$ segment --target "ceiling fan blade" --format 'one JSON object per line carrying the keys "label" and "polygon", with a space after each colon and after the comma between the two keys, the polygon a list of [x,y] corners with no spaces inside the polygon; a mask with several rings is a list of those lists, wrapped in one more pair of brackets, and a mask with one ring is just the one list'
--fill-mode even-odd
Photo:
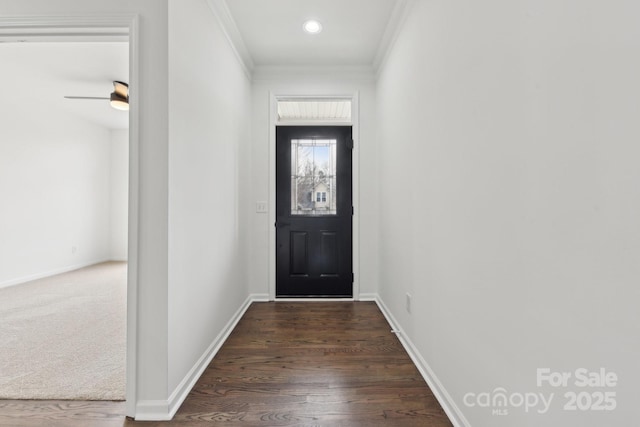
{"label": "ceiling fan blade", "polygon": [[76,96],[64,96],[64,98],[69,99],[81,99],[100,100],[107,100],[110,98],[106,97],[94,97]]}
{"label": "ceiling fan blade", "polygon": [[114,92],[111,93],[109,97],[76,96],[63,96],[67,99],[102,100],[109,100],[112,107],[116,109],[125,111],[129,109],[128,84],[120,81],[113,81],[114,88]]}

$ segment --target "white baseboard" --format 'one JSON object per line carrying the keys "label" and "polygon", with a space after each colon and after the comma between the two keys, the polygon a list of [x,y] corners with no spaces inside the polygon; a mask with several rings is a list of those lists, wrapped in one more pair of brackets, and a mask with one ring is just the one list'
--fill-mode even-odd
{"label": "white baseboard", "polygon": [[257,301],[262,301],[262,295],[258,294],[251,294],[247,298],[203,354],[185,376],[169,397],[168,401],[158,400],[139,401],[136,406],[136,410],[135,421],[164,421],[171,420],[190,392],[197,381],[225,342],[252,302]]}
{"label": "white baseboard", "polygon": [[377,301],[379,298],[377,294],[373,293],[361,293],[359,296],[358,301]]}
{"label": "white baseboard", "polygon": [[170,413],[168,401],[166,400],[143,400],[137,402],[135,413],[136,411],[135,420],[138,421],[168,421],[173,417]]}
{"label": "white baseboard", "polygon": [[268,292],[263,294],[251,294],[250,297],[252,300],[252,302],[269,302],[270,300]]}
{"label": "white baseboard", "polygon": [[101,259],[85,262],[78,264],[62,267],[44,272],[29,275],[5,281],[0,283],[0,289],[44,278],[68,272],[93,265],[109,261],[112,259],[106,257],[105,259]]}
{"label": "white baseboard", "polygon": [[429,365],[406,334],[377,293],[374,299],[381,311],[396,334],[405,349],[423,377],[429,387],[445,412],[455,427],[470,427],[471,425],[437,377]]}

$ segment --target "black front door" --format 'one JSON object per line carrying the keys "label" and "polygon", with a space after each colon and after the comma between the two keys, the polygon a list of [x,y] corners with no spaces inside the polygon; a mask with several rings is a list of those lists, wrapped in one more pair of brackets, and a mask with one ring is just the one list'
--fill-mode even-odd
{"label": "black front door", "polygon": [[353,297],[352,253],[352,130],[350,126],[279,126],[276,130],[276,297]]}

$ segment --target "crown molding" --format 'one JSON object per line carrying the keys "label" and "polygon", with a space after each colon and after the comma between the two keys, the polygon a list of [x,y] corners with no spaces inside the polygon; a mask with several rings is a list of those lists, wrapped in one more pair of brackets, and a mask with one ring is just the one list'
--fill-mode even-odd
{"label": "crown molding", "polygon": [[41,16],[19,17],[0,17],[0,43],[7,42],[55,42],[71,40],[75,42],[109,41],[124,42],[129,41],[129,28],[132,22],[136,19],[135,15],[106,15],[102,16]]}
{"label": "crown molding", "polygon": [[218,21],[224,34],[228,41],[234,53],[249,79],[251,79],[254,68],[254,63],[235,21],[232,16],[225,0],[207,0],[207,4]]}
{"label": "crown molding", "polygon": [[397,0],[396,4],[394,8],[380,43],[372,64],[376,77],[377,77],[387,61],[390,53],[413,7],[417,0]]}

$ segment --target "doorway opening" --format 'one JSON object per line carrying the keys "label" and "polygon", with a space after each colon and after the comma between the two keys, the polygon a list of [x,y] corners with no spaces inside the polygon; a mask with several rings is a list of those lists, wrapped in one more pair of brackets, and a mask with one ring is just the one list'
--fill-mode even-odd
{"label": "doorway opening", "polygon": [[[50,262],[63,263],[63,267],[50,266],[28,274],[9,270],[24,266],[10,265],[2,271],[13,277],[3,281],[7,289],[18,289],[25,280],[43,278],[97,262],[113,259],[117,261],[97,264],[98,269],[116,264],[120,267],[117,274],[121,286],[117,291],[124,302],[124,309],[115,309],[124,325],[118,339],[123,340],[124,366],[124,397],[120,387],[119,397],[127,399],[127,413],[133,415],[135,405],[135,370],[137,259],[138,187],[136,182],[138,142],[138,111],[134,94],[131,112],[124,112],[128,126],[111,128],[89,120],[91,107],[68,107],[77,109],[74,119],[66,122],[56,117],[65,106],[46,106],[43,100],[53,95],[58,102],[65,102],[64,95],[90,95],[86,93],[56,93],[63,87],[44,83],[41,67],[27,66],[22,70],[33,79],[29,86],[20,86],[19,96],[28,100],[28,113],[15,129],[14,136],[30,132],[33,141],[42,140],[49,143],[20,154],[15,148],[8,160],[13,164],[39,156],[44,165],[27,168],[27,179],[12,179],[8,185],[25,200],[30,193],[24,191],[30,184],[45,201],[43,224],[28,231],[34,239],[44,238],[45,244],[25,251],[12,248],[9,253],[16,252],[26,261],[34,253],[54,252],[60,257],[49,257]],[[76,67],[76,73],[68,80],[83,85],[80,89],[92,89],[92,80],[107,79],[107,100],[116,80],[127,81],[137,94],[138,75],[138,45],[135,15],[108,18],[92,17],[0,17],[0,45],[48,46],[74,44],[124,44],[126,68],[122,76],[110,76],[97,66],[89,76],[79,74],[83,67]],[[69,219],[85,208],[77,196],[91,194],[98,200],[87,209],[91,215],[80,224]],[[16,218],[24,224],[37,213],[22,205],[23,218]],[[61,305],[49,307],[50,311],[62,314],[70,301],[63,299]],[[68,127],[86,120],[79,135]],[[32,120],[36,114],[45,117],[46,125],[39,125]],[[59,180],[51,183],[42,176],[55,172]],[[68,239],[50,239],[49,233],[67,234]],[[58,220],[67,220],[66,225],[55,224],[52,218],[57,211]],[[62,330],[56,336],[63,346],[66,342]],[[95,313],[94,321],[106,322],[100,313]],[[109,231],[116,228],[122,231],[112,238]],[[44,185],[52,185],[61,191],[50,191]],[[76,185],[74,191],[65,186],[65,182]],[[72,55],[68,62],[76,63],[79,58]],[[7,62],[3,61],[2,73],[7,71]],[[99,241],[102,249],[96,249],[93,244]],[[88,382],[97,381],[95,377],[84,378]],[[130,169],[132,181],[125,178]],[[53,71],[60,77],[62,68]],[[6,108],[16,108],[9,101]],[[79,150],[71,150],[70,142]],[[91,137],[91,131],[96,130],[95,138]],[[112,185],[112,178],[121,182]],[[25,120],[32,124],[25,127]],[[94,94],[104,97],[103,92]],[[120,213],[111,215],[112,210]],[[16,142],[19,136],[10,140]]]}
{"label": "doorway opening", "polygon": [[[0,144],[0,194],[6,204],[0,215],[2,263],[0,267],[0,311],[4,320],[0,329],[2,335],[0,398],[31,399],[125,400],[126,368],[126,320],[128,220],[129,122],[128,112],[113,109],[108,102],[114,80],[129,80],[129,47],[127,41],[89,42],[72,40],[49,42],[24,40],[19,43],[0,43],[3,80],[13,82],[5,88],[5,98],[11,106],[1,113],[5,137]],[[69,94],[88,97],[68,99]]]}
{"label": "doorway opening", "polygon": [[359,287],[358,149],[359,127],[358,93],[343,95],[326,94],[309,96],[271,93],[271,112],[269,206],[269,220],[274,226],[269,235],[270,254],[269,300],[303,298],[307,300],[330,298],[351,300],[358,299]]}
{"label": "doorway opening", "polygon": [[336,297],[353,298],[352,217],[353,213],[352,186],[352,126],[278,126],[276,133],[276,297]]}

